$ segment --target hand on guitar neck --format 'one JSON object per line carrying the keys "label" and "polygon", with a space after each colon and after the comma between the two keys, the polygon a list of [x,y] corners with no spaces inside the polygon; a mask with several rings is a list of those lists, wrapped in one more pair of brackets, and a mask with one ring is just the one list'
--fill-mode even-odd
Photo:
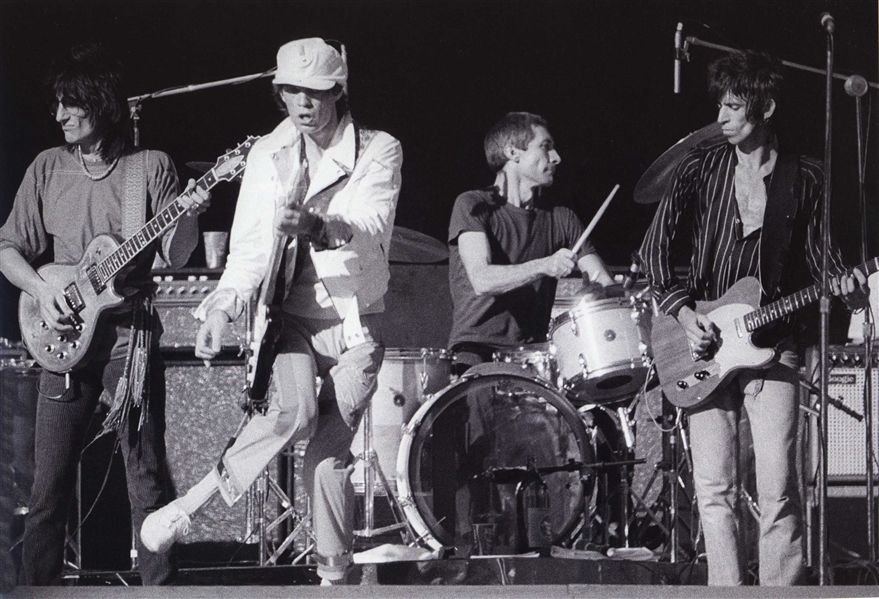
{"label": "hand on guitar neck", "polygon": [[867,283],[868,280],[865,274],[858,268],[854,268],[851,273],[838,277],[830,277],[830,281],[831,290],[833,294],[841,299],[851,311],[856,311],[868,307],[869,303],[869,289]]}

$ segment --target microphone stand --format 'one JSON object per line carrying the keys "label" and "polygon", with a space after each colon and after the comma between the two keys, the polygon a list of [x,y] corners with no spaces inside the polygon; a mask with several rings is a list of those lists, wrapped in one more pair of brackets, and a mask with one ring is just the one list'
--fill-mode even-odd
{"label": "microphone stand", "polygon": [[819,503],[819,586],[827,585],[827,557],[828,529],[827,525],[828,421],[827,417],[829,327],[830,306],[829,269],[830,233],[830,208],[832,185],[831,153],[832,141],[832,83],[833,75],[834,43],[832,27],[827,27],[826,107],[825,120],[825,150],[824,163],[825,169],[822,228],[821,298],[820,303],[820,411],[821,415],[820,456],[820,466],[818,475]]}
{"label": "microphone stand", "polygon": [[[874,316],[869,306],[864,312],[863,335],[865,356],[864,389],[865,452],[866,460],[865,477],[867,502],[866,506],[869,558],[872,563],[877,561],[876,536],[876,506],[874,502],[874,478],[873,461],[874,457],[873,422],[874,417],[872,402],[873,395],[872,374],[873,366],[872,362],[874,331]],[[861,216],[861,253],[862,263],[866,262],[868,254],[868,239],[867,216],[865,193],[865,153],[864,149],[861,98],[867,91],[864,78],[856,75],[846,80],[845,91],[855,98],[857,137],[859,209]]]}
{"label": "microphone stand", "polygon": [[[696,37],[688,36],[685,40],[682,54],[685,59],[689,60],[689,54],[687,51],[689,45],[700,46],[730,53],[740,52],[740,49],[704,41]],[[781,60],[783,65],[789,67],[817,74],[825,75],[828,71],[784,60]],[[832,73],[832,78],[843,80],[847,80],[849,76],[838,73]],[[868,86],[879,90],[879,83],[873,82],[867,82]]]}
{"label": "microphone stand", "polygon": [[140,143],[139,116],[141,105],[145,100],[159,98],[167,96],[188,93],[216,87],[249,82],[261,78],[273,75],[276,70],[276,66],[266,71],[259,73],[205,83],[182,86],[165,89],[155,92],[131,97],[127,99],[129,106],[133,131],[134,146],[139,147]]}

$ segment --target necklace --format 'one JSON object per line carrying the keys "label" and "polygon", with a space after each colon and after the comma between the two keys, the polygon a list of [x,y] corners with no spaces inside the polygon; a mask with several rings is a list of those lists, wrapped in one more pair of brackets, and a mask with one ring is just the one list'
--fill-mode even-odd
{"label": "necklace", "polygon": [[81,146],[77,145],[77,154],[81,168],[86,176],[93,181],[98,181],[105,178],[113,171],[119,160],[118,154],[116,157],[106,170],[102,173],[95,175],[90,172],[87,167],[81,150]]}

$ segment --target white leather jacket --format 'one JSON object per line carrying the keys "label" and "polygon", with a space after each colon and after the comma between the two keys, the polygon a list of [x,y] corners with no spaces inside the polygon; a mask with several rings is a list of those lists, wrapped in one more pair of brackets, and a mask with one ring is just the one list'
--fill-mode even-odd
{"label": "white leather jacket", "polygon": [[[316,272],[324,284],[340,320],[345,318],[355,300],[361,311],[385,296],[389,279],[388,253],[401,181],[402,149],[398,140],[385,132],[359,129],[359,156],[356,156],[358,130],[347,113],[341,119],[333,139],[316,169],[312,169],[305,204],[316,194],[342,180],[347,179],[330,200],[327,213],[349,224],[354,234],[350,242],[338,249],[310,250]],[[288,197],[281,180],[292,181],[299,167],[298,160],[300,135],[290,119],[285,119],[273,132],[257,141],[248,156],[230,236],[230,249],[225,270],[216,288],[196,309],[193,315],[203,321],[211,310],[220,309],[235,321],[258,289],[265,276],[273,244],[275,213]]]}

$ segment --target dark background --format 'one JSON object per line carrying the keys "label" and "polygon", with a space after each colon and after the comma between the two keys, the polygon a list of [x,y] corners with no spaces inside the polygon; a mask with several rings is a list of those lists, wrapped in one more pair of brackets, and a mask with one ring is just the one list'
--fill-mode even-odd
{"label": "dark background", "polygon": [[[343,41],[348,52],[353,113],[364,124],[388,131],[402,141],[405,157],[396,224],[444,240],[454,198],[463,191],[492,183],[482,152],[482,138],[489,127],[508,110],[527,110],[546,116],[563,160],[552,191],[588,223],[615,183],[622,187],[591,236],[608,265],[625,266],[641,241],[656,207],[633,202],[633,188],[649,165],[677,140],[711,122],[716,116],[714,101],[705,92],[705,66],[722,52],[691,44],[690,62],[683,65],[682,94],[672,94],[673,42],[676,23],[683,22],[685,35],[726,46],[773,50],[784,60],[823,69],[826,64],[826,37],[820,21],[823,10],[836,19],[836,73],[857,73],[877,82],[877,2],[868,1],[672,1],[286,2],[40,2],[3,2],[0,12],[0,217],[4,221],[26,167],[40,150],[64,142],[58,127],[47,110],[41,83],[49,58],[73,43],[97,39],[118,52],[127,66],[129,96],[263,72],[275,66],[277,47],[293,39],[315,36]],[[141,145],[170,153],[183,179],[199,176],[185,162],[211,161],[249,136],[268,133],[282,118],[270,96],[270,78],[145,101],[140,114]],[[833,222],[847,260],[859,261],[861,218],[857,192],[855,104],[836,79],[833,89]],[[825,77],[788,68],[786,93],[777,112],[782,147],[818,157],[824,156]],[[877,253],[876,89],[864,97],[864,113],[870,115],[866,186],[871,256]],[[237,187],[224,183],[215,189],[212,209],[202,217],[202,230],[222,230],[230,227]],[[19,338],[15,317],[17,293],[0,277],[0,337]],[[204,265],[203,251],[198,248],[189,265]]]}

